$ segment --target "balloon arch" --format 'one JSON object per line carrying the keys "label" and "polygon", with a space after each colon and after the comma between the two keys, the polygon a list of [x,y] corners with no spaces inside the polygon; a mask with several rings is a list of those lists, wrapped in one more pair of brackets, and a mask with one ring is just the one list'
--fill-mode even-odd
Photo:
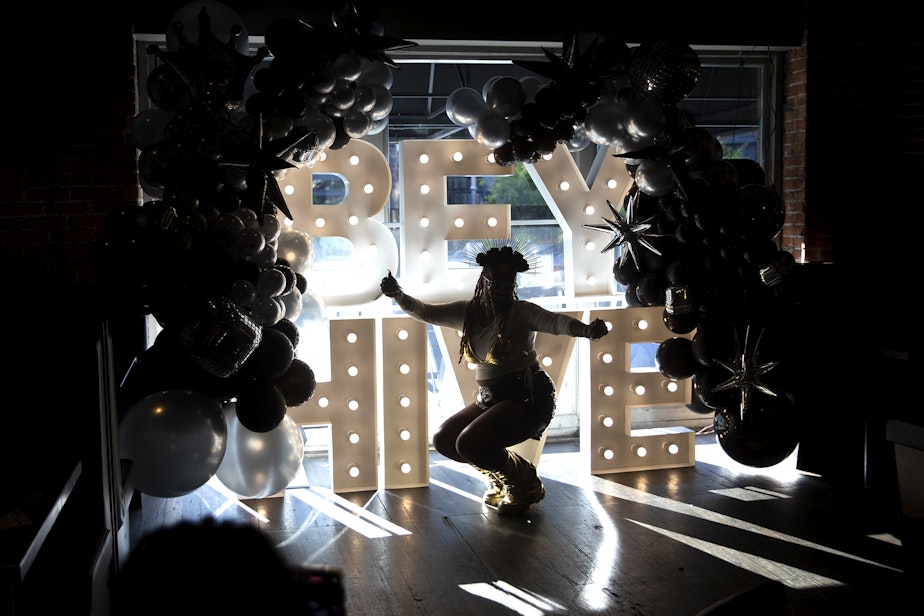
{"label": "balloon arch", "polygon": [[[137,359],[120,392],[122,457],[133,460],[139,491],[172,498],[194,491],[215,474],[231,490],[245,497],[268,496],[286,487],[300,464],[303,437],[286,412],[311,398],[316,385],[312,368],[296,356],[302,321],[323,312],[323,301],[307,287],[305,272],[312,267],[311,237],[281,225],[280,213],[291,218],[277,181],[289,168],[314,166],[324,151],[384,130],[391,107],[391,70],[397,68],[386,52],[416,44],[384,36],[350,4],[326,26],[281,17],[267,26],[264,47],[250,56],[246,27],[229,7],[207,0],[182,7],[171,20],[164,49],[150,48],[159,61],[146,80],[153,108],[140,112],[131,123],[142,187],[152,200],[119,208],[108,216],[103,238],[94,246],[94,266],[112,286],[121,308],[153,316],[162,328],[153,345]],[[563,142],[574,152],[592,144],[611,148],[625,163],[635,183],[621,204],[607,203],[613,218],[592,227],[612,237],[603,252],[621,249],[612,273],[632,306],[663,306],[664,325],[679,336],[661,342],[656,354],[660,371],[670,379],[693,379],[692,411],[713,415],[718,441],[732,458],[751,466],[770,466],[789,456],[798,443],[789,427],[795,414],[787,346],[789,313],[796,302],[789,280],[794,258],[776,247],[786,211],[755,161],[722,159],[722,145],[676,105],[693,91],[701,69],[696,53],[686,45],[654,41],[634,47],[607,39],[579,51],[574,37],[559,56],[546,50],[547,62],[515,62],[538,74],[527,78],[495,77],[480,92],[463,86],[446,100],[446,115],[489,151],[498,165],[531,164]]]}

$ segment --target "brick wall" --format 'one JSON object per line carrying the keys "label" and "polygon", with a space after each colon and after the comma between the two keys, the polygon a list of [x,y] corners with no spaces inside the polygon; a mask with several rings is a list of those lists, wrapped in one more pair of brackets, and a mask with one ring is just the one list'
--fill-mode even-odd
{"label": "brick wall", "polygon": [[[808,75],[807,70],[807,42],[804,36],[802,46],[791,50],[786,54],[784,70],[784,100],[783,137],[782,142],[783,181],[782,198],[787,210],[781,240],[781,249],[790,253],[799,261],[802,257],[802,251],[806,234],[804,210],[805,204],[806,96]],[[806,253],[806,259],[812,258]]]}
{"label": "brick wall", "polygon": [[[60,10],[59,19],[47,20],[37,6],[15,9],[9,21],[11,42],[7,53],[16,59],[5,64],[4,121],[0,143],[0,257],[25,276],[38,276],[56,284],[75,285],[96,280],[89,264],[91,245],[102,236],[104,217],[117,206],[139,200],[134,146],[131,141],[130,122],[135,110],[134,55],[129,9],[108,8],[106,21],[82,7]],[[55,49],[54,53],[32,53],[43,48]]]}

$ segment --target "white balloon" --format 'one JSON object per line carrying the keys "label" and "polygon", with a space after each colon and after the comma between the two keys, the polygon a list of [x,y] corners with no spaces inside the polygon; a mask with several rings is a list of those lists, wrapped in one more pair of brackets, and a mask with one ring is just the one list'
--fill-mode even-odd
{"label": "white balloon", "polygon": [[171,498],[188,494],[205,484],[215,473],[222,461],[227,443],[227,431],[219,403],[213,398],[192,390],[167,390],[148,395],[130,408],[120,423],[118,429],[120,456],[132,463],[131,476],[135,488],[148,495],[164,498]]}
{"label": "white balloon", "polygon": [[226,404],[222,412],[227,429],[227,445],[224,457],[216,473],[218,480],[233,492],[244,498],[264,498],[277,493],[286,488],[296,476],[303,460],[304,438],[300,428],[287,414],[275,428],[267,432],[258,433],[245,428],[237,418],[236,406],[234,402]]}

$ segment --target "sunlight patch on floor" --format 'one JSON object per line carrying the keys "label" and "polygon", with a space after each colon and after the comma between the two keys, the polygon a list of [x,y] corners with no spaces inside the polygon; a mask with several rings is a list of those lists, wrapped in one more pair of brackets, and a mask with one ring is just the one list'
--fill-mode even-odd
{"label": "sunlight patch on floor", "polygon": [[738,567],[745,569],[753,573],[776,580],[791,588],[798,589],[837,586],[845,586],[840,581],[764,558],[757,557],[752,554],[657,527],[627,518],[629,521],[644,527],[706,553]]}
{"label": "sunlight patch on floor", "polygon": [[499,580],[492,583],[475,583],[458,585],[461,589],[474,595],[487,599],[507,608],[522,616],[541,616],[546,613],[563,611],[564,607],[552,601],[516,587],[508,583]]}

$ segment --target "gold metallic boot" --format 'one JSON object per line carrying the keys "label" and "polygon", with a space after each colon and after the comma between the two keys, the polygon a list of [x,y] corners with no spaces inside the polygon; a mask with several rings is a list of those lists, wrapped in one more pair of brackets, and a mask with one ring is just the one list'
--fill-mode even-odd
{"label": "gold metallic boot", "polygon": [[483,493],[483,499],[485,504],[492,507],[497,507],[499,503],[503,500],[506,495],[506,488],[503,482],[496,473],[476,466],[476,469],[487,477],[489,484],[489,488]]}
{"label": "gold metallic boot", "polygon": [[514,515],[524,513],[531,504],[537,503],[545,496],[545,489],[537,475],[535,466],[523,457],[513,452],[508,452],[508,460],[496,474],[503,482],[507,492],[497,506],[498,515]]}

